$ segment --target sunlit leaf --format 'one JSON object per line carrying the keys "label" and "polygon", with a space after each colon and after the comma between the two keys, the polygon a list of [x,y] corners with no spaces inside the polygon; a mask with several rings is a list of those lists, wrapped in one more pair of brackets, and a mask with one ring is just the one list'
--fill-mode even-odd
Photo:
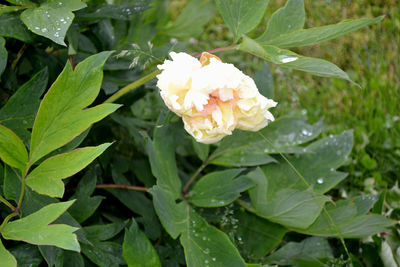
{"label": "sunlit leaf", "polygon": [[10,166],[20,169],[22,173],[26,167],[28,159],[28,153],[22,141],[16,134],[6,127],[0,124],[0,159]]}
{"label": "sunlit leaf", "polygon": [[14,256],[8,251],[6,249],[3,245],[0,239],[0,260],[1,264],[5,267],[17,267],[17,262]]}

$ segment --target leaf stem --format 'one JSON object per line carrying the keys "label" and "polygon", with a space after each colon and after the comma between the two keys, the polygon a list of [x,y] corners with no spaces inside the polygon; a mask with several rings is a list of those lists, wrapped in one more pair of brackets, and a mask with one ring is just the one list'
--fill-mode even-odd
{"label": "leaf stem", "polygon": [[11,70],[13,70],[17,67],[16,66],[18,63],[24,52],[28,46],[26,43],[24,43],[18,52],[16,57],[12,63],[11,66]]}
{"label": "leaf stem", "polygon": [[121,89],[115,93],[104,102],[105,103],[111,103],[115,101],[124,95],[130,92],[144,84],[150,81],[156,77],[156,75],[160,74],[161,72],[161,70],[155,70],[147,75],[129,84]]}
{"label": "leaf stem", "polygon": [[3,229],[10,219],[18,215],[18,213],[19,212],[15,211],[14,212],[10,214],[5,218],[3,222],[0,226],[0,234],[3,230]]}
{"label": "leaf stem", "polygon": [[150,189],[146,187],[134,186],[130,185],[116,184],[99,184],[95,186],[97,187],[95,188],[110,188],[125,189],[137,191],[147,192]]}
{"label": "leaf stem", "polygon": [[0,201],[2,202],[12,210],[14,211],[16,208],[8,201],[6,199],[0,195]]}
{"label": "leaf stem", "polygon": [[[235,49],[237,46],[236,44],[232,44],[232,45],[216,48],[205,51],[206,52],[212,53],[224,51]],[[191,55],[194,57],[200,57],[203,52],[200,52],[198,53]]]}

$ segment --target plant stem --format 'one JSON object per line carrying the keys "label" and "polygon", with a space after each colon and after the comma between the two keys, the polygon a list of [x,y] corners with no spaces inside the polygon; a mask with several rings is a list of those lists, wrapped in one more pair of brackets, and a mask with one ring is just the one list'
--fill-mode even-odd
{"label": "plant stem", "polygon": [[8,201],[3,197],[0,195],[0,201],[4,203],[6,205],[12,210],[14,211],[16,208]]}
{"label": "plant stem", "polygon": [[0,227],[0,233],[1,233],[3,229],[10,219],[18,215],[18,213],[19,212],[15,211],[14,212],[8,215],[4,220]]}
{"label": "plant stem", "polygon": [[135,186],[119,184],[99,184],[95,186],[97,187],[95,188],[112,188],[125,189],[137,191],[147,192],[150,189],[146,187]]}
{"label": "plant stem", "polygon": [[12,63],[11,66],[11,70],[14,70],[15,69],[17,64],[22,56],[24,52],[28,46],[25,42],[18,52],[18,53],[16,57]]}
{"label": "plant stem", "polygon": [[185,195],[190,186],[195,180],[197,177],[201,172],[208,164],[210,160],[210,158],[208,158],[196,171],[191,177],[189,180],[185,185],[182,190],[182,191]]}
{"label": "plant stem", "polygon": [[[211,49],[206,51],[205,52],[207,52],[212,53],[224,51],[231,50],[237,47],[237,45],[235,44],[227,46]],[[202,56],[200,55],[204,52],[199,52],[200,53],[197,53],[191,56],[196,57]]]}
{"label": "plant stem", "polygon": [[121,97],[122,96],[132,91],[142,85],[153,79],[160,73],[161,73],[161,70],[156,70],[141,78],[140,79],[133,82],[124,87],[115,93],[104,102],[105,103],[111,103],[115,101]]}
{"label": "plant stem", "polygon": [[237,203],[248,211],[252,213],[257,214],[256,210],[250,205],[246,202],[240,199],[237,199],[236,201]]}

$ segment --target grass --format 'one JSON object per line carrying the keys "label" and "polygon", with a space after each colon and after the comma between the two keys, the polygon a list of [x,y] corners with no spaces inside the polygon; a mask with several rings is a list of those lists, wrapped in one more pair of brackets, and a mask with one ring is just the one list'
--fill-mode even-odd
{"label": "grass", "polygon": [[[336,64],[348,73],[363,89],[358,88],[343,80],[316,77],[301,72],[288,70],[275,66],[271,66],[275,82],[275,99],[280,103],[274,112],[278,116],[293,114],[307,115],[312,122],[323,117],[326,125],[325,134],[337,133],[347,129],[354,129],[355,143],[351,161],[348,166],[349,178],[344,186],[348,189],[364,189],[365,181],[374,181],[377,189],[393,185],[400,171],[400,77],[398,73],[400,68],[400,59],[398,55],[400,40],[400,6],[396,0],[383,1],[361,0],[357,1],[339,0],[317,0],[313,1],[305,1],[307,18],[305,28],[331,24],[346,19],[384,15],[387,17],[380,23],[323,44],[299,48],[294,51],[304,55],[326,59]],[[209,25],[197,43],[191,46],[194,51],[205,50],[226,45],[233,37],[218,15]],[[227,52],[221,55],[224,60],[232,63],[251,75],[265,63],[261,59],[235,52]],[[264,22],[249,36],[256,36],[263,32],[268,18],[275,10],[284,5],[284,0],[271,1]],[[180,8],[185,1],[178,1]]]}

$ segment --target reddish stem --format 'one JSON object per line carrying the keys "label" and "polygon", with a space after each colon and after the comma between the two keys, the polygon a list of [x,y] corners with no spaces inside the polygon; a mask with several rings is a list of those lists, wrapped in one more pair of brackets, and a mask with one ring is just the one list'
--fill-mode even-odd
{"label": "reddish stem", "polygon": [[135,186],[119,184],[99,184],[95,186],[97,187],[95,188],[110,188],[125,189],[137,191],[147,192],[150,189],[146,187]]}

